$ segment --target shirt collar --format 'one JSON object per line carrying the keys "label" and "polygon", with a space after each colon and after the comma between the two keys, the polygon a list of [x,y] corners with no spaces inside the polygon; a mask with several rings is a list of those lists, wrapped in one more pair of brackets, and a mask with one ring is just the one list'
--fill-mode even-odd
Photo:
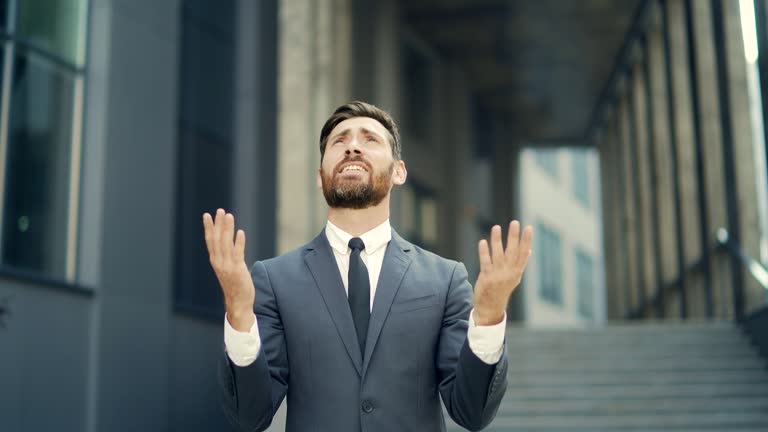
{"label": "shirt collar", "polygon": [[[365,252],[369,255],[374,253],[389,242],[392,236],[391,226],[388,218],[384,223],[359,236],[365,245]],[[346,255],[349,251],[348,243],[353,236],[347,233],[329,221],[326,226],[325,232],[329,242],[333,249],[342,254]]]}

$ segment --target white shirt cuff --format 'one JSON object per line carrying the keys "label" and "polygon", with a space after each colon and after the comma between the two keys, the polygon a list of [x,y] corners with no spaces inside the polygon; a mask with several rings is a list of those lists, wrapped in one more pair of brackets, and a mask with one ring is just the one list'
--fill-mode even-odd
{"label": "white shirt cuff", "polygon": [[496,325],[484,326],[477,326],[473,318],[474,308],[469,316],[468,339],[469,346],[473,353],[485,363],[491,365],[498,363],[502,355],[506,326],[506,312],[502,321]]}
{"label": "white shirt cuff", "polygon": [[257,323],[255,319],[253,324],[249,332],[241,332],[234,329],[229,322],[225,313],[224,336],[225,348],[230,359],[234,364],[240,367],[244,367],[250,365],[257,358],[261,344]]}

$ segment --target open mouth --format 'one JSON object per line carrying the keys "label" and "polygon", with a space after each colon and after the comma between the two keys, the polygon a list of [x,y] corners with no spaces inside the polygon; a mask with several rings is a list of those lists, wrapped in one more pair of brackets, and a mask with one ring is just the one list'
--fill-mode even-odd
{"label": "open mouth", "polygon": [[358,162],[353,162],[342,165],[338,172],[339,173],[343,174],[350,173],[361,173],[368,172],[368,168],[365,164]]}

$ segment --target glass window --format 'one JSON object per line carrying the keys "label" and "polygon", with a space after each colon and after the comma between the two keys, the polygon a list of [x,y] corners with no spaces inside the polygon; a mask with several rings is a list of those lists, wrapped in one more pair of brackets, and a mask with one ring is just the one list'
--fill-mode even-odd
{"label": "glass window", "polygon": [[10,0],[0,0],[0,28],[4,33],[8,26],[8,9]]}
{"label": "glass window", "polygon": [[[78,189],[79,176],[70,169],[80,156],[76,141],[81,138],[75,131],[75,122],[81,118],[84,46],[86,0],[16,0],[0,0],[0,22],[6,42],[4,46],[12,50],[12,64],[2,68],[2,100],[8,102],[5,122],[0,122],[5,127],[0,133],[4,146],[0,146],[0,172],[3,176],[0,186],[1,211],[0,266],[72,281],[74,277],[75,257],[67,254],[75,249],[72,234],[77,223],[77,203],[70,201],[70,191]],[[10,17],[10,3],[15,5],[15,15]]]}
{"label": "glass window", "polygon": [[208,2],[197,0],[185,0],[182,4],[181,43],[179,107],[180,111],[178,141],[178,187],[175,266],[175,306],[184,311],[219,319],[222,312],[222,298],[215,275],[210,266],[202,229],[202,213],[212,213],[218,208],[233,209],[231,172],[233,168],[234,132],[235,5],[233,1]]}
{"label": "glass window", "polygon": [[28,53],[18,50],[14,61],[8,139],[7,167],[4,201],[2,259],[4,265],[21,269],[39,271],[48,275],[65,277],[66,243],[72,129],[75,74],[62,69],[37,54]]}
{"label": "glass window", "polygon": [[17,24],[16,29],[18,36],[45,51],[51,53],[79,66],[84,63],[84,28],[86,0],[18,0]]}
{"label": "glass window", "polygon": [[540,167],[545,171],[551,175],[556,178],[558,177],[558,150],[534,150],[535,159]]}
{"label": "glass window", "polygon": [[538,276],[539,284],[539,294],[541,298],[555,304],[562,305],[562,279],[561,240],[558,233],[544,224],[537,224],[536,235],[536,243],[537,258],[539,272]]}
{"label": "glass window", "polygon": [[573,191],[575,198],[586,207],[590,206],[589,182],[588,161],[587,152],[582,150],[572,150],[571,154],[573,185]]}
{"label": "glass window", "polygon": [[575,253],[575,259],[578,290],[578,308],[581,315],[586,318],[592,318],[594,314],[594,263],[592,257],[583,250],[576,248]]}

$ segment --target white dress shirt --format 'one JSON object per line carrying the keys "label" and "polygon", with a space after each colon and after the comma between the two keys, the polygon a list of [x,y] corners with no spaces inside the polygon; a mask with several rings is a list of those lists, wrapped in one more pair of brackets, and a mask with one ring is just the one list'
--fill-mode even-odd
{"label": "white dress shirt", "polygon": [[[468,333],[468,340],[470,348],[477,357],[487,364],[495,364],[501,358],[506,325],[506,315],[500,324],[488,326],[476,326],[473,317],[473,313],[470,313]],[[361,253],[361,257],[367,268],[370,280],[370,306],[372,310],[377,285],[387,245],[391,239],[391,227],[388,219],[382,224],[360,236],[366,248]],[[256,321],[248,332],[241,332],[234,329],[229,323],[225,315],[225,327],[224,334],[225,346],[229,357],[235,365],[243,367],[252,363],[257,357],[260,347],[260,338]],[[325,230],[326,235],[331,246],[345,290],[348,291],[348,278],[350,251],[348,243],[353,236],[345,232],[328,221]]]}

